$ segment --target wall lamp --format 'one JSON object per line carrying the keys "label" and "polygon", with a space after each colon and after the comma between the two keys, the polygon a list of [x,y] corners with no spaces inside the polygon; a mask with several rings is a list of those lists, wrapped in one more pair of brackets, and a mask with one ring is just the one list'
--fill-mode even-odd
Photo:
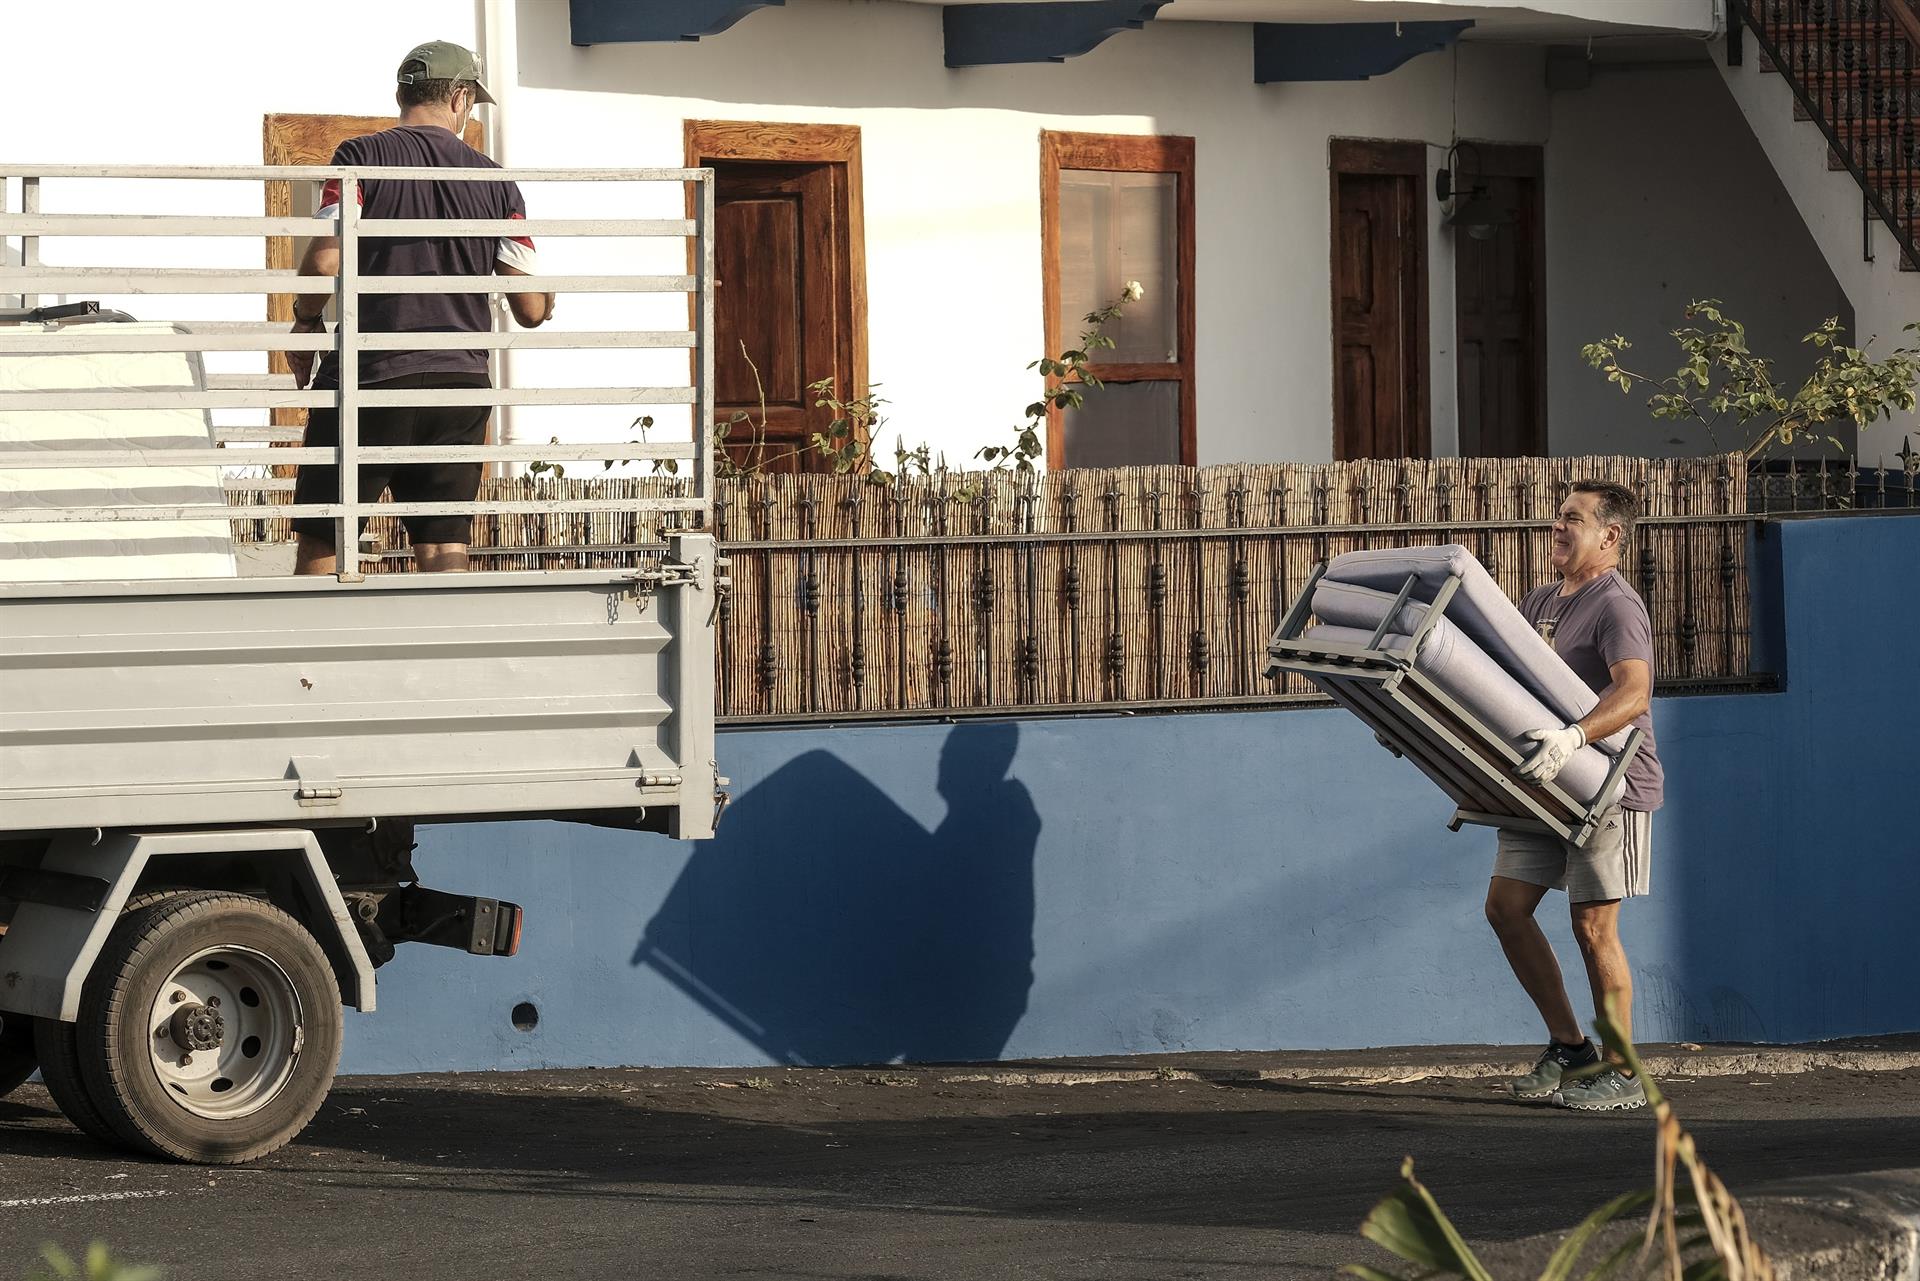
{"label": "wall lamp", "polygon": [[1486,241],[1493,239],[1498,227],[1512,223],[1514,219],[1511,211],[1496,205],[1490,198],[1486,184],[1472,180],[1477,176],[1464,173],[1459,166],[1462,150],[1473,151],[1472,144],[1456,140],[1448,148],[1443,165],[1436,171],[1435,194],[1441,206],[1443,224],[1462,228],[1471,240]]}

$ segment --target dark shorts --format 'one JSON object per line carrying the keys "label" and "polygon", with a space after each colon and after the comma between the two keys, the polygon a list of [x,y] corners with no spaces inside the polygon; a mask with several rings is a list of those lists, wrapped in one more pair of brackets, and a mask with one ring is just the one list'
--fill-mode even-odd
{"label": "dark shorts", "polygon": [[[484,444],[490,406],[363,408],[359,414],[359,443],[366,446],[476,446]],[[471,502],[477,497],[484,465],[479,463],[361,465],[358,470],[358,500],[371,504],[389,489],[395,502]],[[423,515],[401,517],[412,544],[437,543],[466,544],[470,539],[470,515]],[[338,502],[339,498],[338,467],[326,464],[300,466],[294,490],[295,504]],[[366,390],[490,387],[487,376],[446,372],[408,375],[365,385]],[[334,447],[339,441],[338,412],[331,409],[312,409],[303,440],[307,447]],[[322,517],[295,519],[293,529],[329,546],[335,545],[336,522]]]}

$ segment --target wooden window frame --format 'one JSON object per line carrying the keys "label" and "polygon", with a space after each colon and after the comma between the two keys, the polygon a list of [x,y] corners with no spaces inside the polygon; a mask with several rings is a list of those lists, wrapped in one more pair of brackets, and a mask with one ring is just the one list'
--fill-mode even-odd
{"label": "wooden window frame", "polygon": [[[835,199],[847,212],[843,223],[836,227],[836,253],[848,284],[847,296],[838,300],[841,313],[837,320],[848,335],[849,367],[835,372],[851,386],[845,400],[858,400],[868,395],[868,310],[865,254],[861,133],[859,126],[686,119],[683,123],[685,164],[692,169],[712,160],[731,160],[834,165]],[[697,272],[694,242],[688,240],[689,272]],[[695,187],[688,187],[688,217],[694,217]],[[860,436],[863,458],[871,442],[864,430]],[[698,302],[690,297],[690,308]]]}
{"label": "wooden window frame", "polygon": [[1333,138],[1329,140],[1329,193],[1330,375],[1334,409],[1332,429],[1333,456],[1337,461],[1349,457],[1340,438],[1339,400],[1341,299],[1338,288],[1341,174],[1371,174],[1414,177],[1413,226],[1408,245],[1410,282],[1406,301],[1413,311],[1412,361],[1414,368],[1409,382],[1416,394],[1409,408],[1410,425],[1419,457],[1432,458],[1432,427],[1431,341],[1429,283],[1430,261],[1426,199],[1427,147],[1423,142]]}
{"label": "wooden window frame", "polygon": [[[1087,363],[1090,371],[1104,382],[1169,381],[1179,386],[1179,465],[1197,466],[1197,441],[1194,379],[1195,314],[1194,139],[1187,136],[1117,135],[1045,131],[1041,135],[1041,189],[1044,346],[1047,356],[1058,356],[1069,336],[1060,333],[1060,170],[1176,174],[1176,335],[1180,359],[1174,362]],[[1064,436],[1061,410],[1050,405],[1047,416],[1046,449],[1049,470],[1064,467]]]}

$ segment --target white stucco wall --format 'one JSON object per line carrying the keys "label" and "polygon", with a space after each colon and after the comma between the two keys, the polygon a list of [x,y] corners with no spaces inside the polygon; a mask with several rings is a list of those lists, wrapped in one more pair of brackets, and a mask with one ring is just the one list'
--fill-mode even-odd
{"label": "white stucco wall", "polygon": [[[475,44],[478,0],[405,0],[405,21],[395,22],[396,5],[382,0],[338,0],[327,12],[241,0],[194,0],[190,22],[177,7],[136,0],[67,0],[6,5],[0,44],[0,154],[10,164],[261,165],[263,116],[275,112],[380,114],[394,111],[389,81],[401,55],[417,41],[439,38]],[[45,212],[102,212],[120,208],[152,213],[263,214],[263,193],[258,183],[49,183],[44,192]],[[49,264],[262,266],[261,240],[108,239],[45,241],[41,260]],[[177,298],[100,298],[145,318],[190,319],[261,319],[266,304],[261,296],[202,295]],[[263,372],[264,354],[212,354],[205,359],[211,372]],[[222,425],[263,424],[266,412],[221,410],[214,415]],[[89,66],[113,69],[90,83],[77,84],[74,59],[83,48]],[[7,192],[8,209],[22,208],[18,181]]]}
{"label": "white stucco wall", "polygon": [[[1455,54],[1427,56],[1373,82],[1255,86],[1245,27],[1163,22],[1115,38],[1069,63],[944,71],[937,7],[856,0],[804,0],[755,14],[721,36],[690,45],[569,46],[562,26],[523,20],[517,49],[520,76],[507,137],[517,157],[566,164],[679,162],[685,117],[856,124],[862,127],[871,374],[891,403],[892,425],[911,445],[924,440],[956,461],[1013,426],[1035,389],[1026,365],[1042,353],[1038,135],[1044,129],[1192,135],[1196,140],[1196,382],[1200,462],[1327,458],[1332,448],[1327,142],[1331,135],[1427,140],[1436,163],[1457,111],[1460,134],[1514,141],[1544,141],[1547,101],[1537,49],[1465,46]],[[1431,212],[1432,311],[1436,346],[1451,353],[1451,252]],[[1451,354],[1434,361],[1435,447],[1448,450],[1456,437]]]}
{"label": "white stucco wall", "polygon": [[[1190,134],[1197,139],[1197,385],[1201,461],[1326,458],[1332,448],[1327,140],[1331,135],[1423,140],[1439,148],[1452,134],[1541,142],[1548,118],[1537,49],[1475,46],[1423,58],[1371,83],[1255,86],[1246,28],[1205,23],[1156,23],[1064,64],[945,71],[938,7],[867,0],[796,0],[698,44],[573,46],[557,0],[495,0],[492,25],[519,33],[490,57],[506,88],[503,138],[511,164],[679,165],[683,120],[691,117],[859,124],[863,139],[871,371],[901,436],[960,460],[1013,426],[1034,389],[1025,365],[1041,354],[1038,140],[1041,129]],[[389,5],[355,0],[330,21],[232,0],[212,0],[187,27],[140,3],[31,6],[14,17],[12,50],[65,48],[83,26],[97,55],[126,68],[121,94],[66,97],[58,58],[13,58],[5,82],[12,102],[61,100],[62,110],[12,115],[6,149],[11,157],[128,162],[248,163],[259,160],[261,115],[273,111],[377,114],[391,109],[390,67],[409,42],[431,36],[479,43],[488,24],[470,0],[413,0],[402,23]],[[1444,452],[1455,440],[1451,356],[1451,253],[1435,218],[1431,220],[1434,442]],[[670,356],[595,369],[578,358],[521,356],[516,376],[591,382],[610,372],[635,380],[675,377]],[[518,436],[623,436],[626,419],[573,413],[563,419],[522,416]],[[586,242],[542,246],[552,271],[600,263]],[[585,326],[611,314],[609,299],[565,299],[560,323]],[[208,33],[219,33],[228,67],[260,54],[260,73],[209,75]],[[584,209],[588,197],[531,191],[535,212]],[[669,299],[625,312],[674,327]],[[256,193],[234,191],[229,208],[257,209]],[[204,246],[196,262],[233,261]]]}
{"label": "white stucco wall", "polygon": [[[1036,385],[1026,368],[1042,347],[1038,134],[1044,129],[1192,135],[1196,140],[1198,461],[1327,459],[1331,452],[1332,376],[1327,142],[1337,135],[1427,142],[1430,174],[1450,136],[1548,145],[1550,432],[1556,453],[1664,444],[1577,362],[1577,344],[1601,332],[1660,333],[1670,324],[1668,301],[1697,290],[1737,300],[1760,280],[1719,213],[1769,211],[1769,263],[1794,231],[1727,108],[1691,82],[1648,86],[1603,73],[1589,90],[1549,97],[1539,47],[1470,41],[1369,82],[1255,86],[1246,27],[1196,22],[1151,23],[1066,63],[945,71],[938,6],[875,0],[792,0],[699,43],[573,47],[560,0],[411,0],[397,23],[392,4],[347,0],[336,21],[236,0],[207,0],[190,29],[136,0],[87,0],[12,14],[4,77],[8,102],[60,101],[59,111],[12,112],[5,147],[9,160],[248,163],[259,160],[261,117],[268,112],[382,113],[391,109],[391,67],[409,42],[436,36],[486,46],[502,107],[495,147],[514,165],[679,165],[685,118],[859,124],[863,139],[870,375],[888,401],[893,433],[959,461],[1012,430]],[[1456,448],[1451,235],[1428,203],[1434,450]],[[673,382],[685,377],[683,356],[520,355],[512,373],[520,381]],[[686,313],[677,297],[628,302],[586,295],[562,300],[556,325],[681,327]],[[65,96],[60,60],[17,52],[68,48],[78,31],[125,72],[121,94]],[[577,410],[514,419],[516,438],[627,438],[629,413]],[[590,241],[542,244],[547,270],[678,269],[676,245],[610,259]],[[1828,314],[1815,272],[1749,304],[1756,332],[1804,333],[1795,307]],[[533,213],[679,213],[678,193],[658,191],[650,201],[534,188]],[[215,77],[207,35],[219,35],[224,66],[259,56],[262,71]],[[258,192],[233,190],[224,209],[256,212]],[[206,245],[196,262],[237,261]],[[662,413],[662,436],[686,420]],[[1686,192],[1675,218],[1668,192]]]}
{"label": "white stucco wall", "polygon": [[[1796,388],[1812,368],[1814,356],[1801,339],[1831,315],[1851,326],[1854,308],[1712,63],[1616,71],[1597,66],[1590,86],[1553,95],[1547,185],[1549,451],[1555,454],[1622,453],[1659,456],[1705,453],[1712,445],[1700,425],[1655,421],[1645,410],[1645,394],[1624,396],[1580,359],[1581,345],[1619,333],[1635,343],[1630,368],[1670,374],[1680,361],[1669,332],[1685,323],[1683,309],[1693,299],[1719,298],[1728,314],[1747,325],[1750,349],[1776,359],[1778,375]],[[1850,248],[1859,256],[1858,190],[1854,187]],[[1839,189],[1852,185],[1845,174],[1827,174],[1820,154],[1821,175]],[[1728,449],[1742,443],[1738,434],[1721,438]]]}

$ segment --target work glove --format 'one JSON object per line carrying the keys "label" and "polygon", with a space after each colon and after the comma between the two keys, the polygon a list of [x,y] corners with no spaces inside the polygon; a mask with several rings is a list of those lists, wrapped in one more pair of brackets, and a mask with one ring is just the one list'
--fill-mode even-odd
{"label": "work glove", "polygon": [[1517,768],[1518,775],[1530,782],[1543,785],[1554,780],[1579,749],[1586,745],[1586,736],[1579,724],[1560,729],[1539,729],[1528,731],[1525,737],[1538,743],[1538,748]]}

